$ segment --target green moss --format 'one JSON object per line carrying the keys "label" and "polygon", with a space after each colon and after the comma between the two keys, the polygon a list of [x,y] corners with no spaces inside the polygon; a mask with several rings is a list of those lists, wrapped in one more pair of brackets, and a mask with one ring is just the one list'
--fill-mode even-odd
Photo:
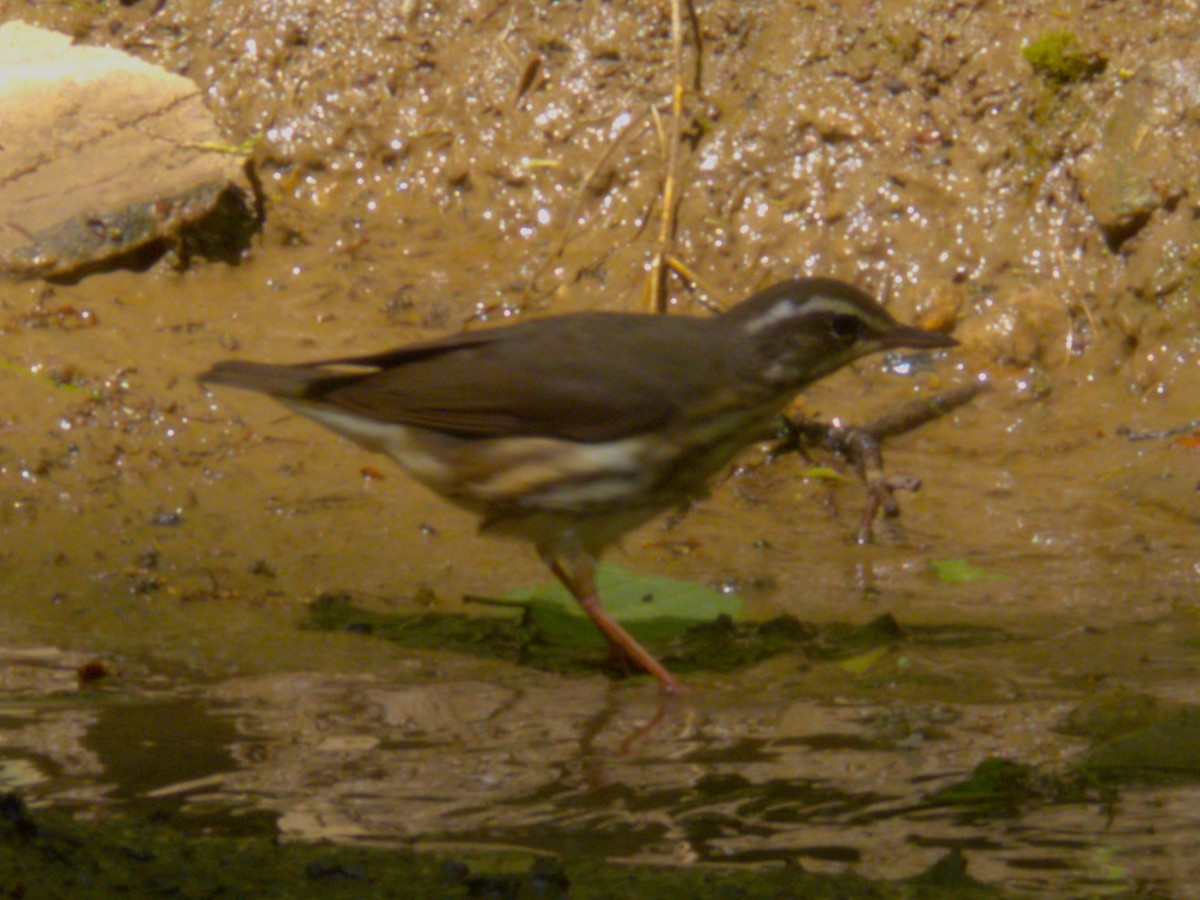
{"label": "green moss", "polygon": [[989,758],[979,763],[967,779],[935,792],[929,799],[930,805],[961,806],[996,815],[1014,815],[1020,809],[1034,804],[1055,803],[1105,802],[1113,800],[1113,793],[1102,788],[1089,774],[1070,772],[1062,774],[1039,770],[1025,764],[1001,758]]}
{"label": "green moss", "polygon": [[1088,751],[1081,764],[1082,772],[1108,783],[1179,784],[1196,784],[1200,779],[1200,706],[1160,704],[1135,710],[1135,715],[1130,717],[1130,723],[1142,716],[1153,716],[1146,724],[1115,737],[1100,741]]}
{"label": "green moss", "polygon": [[[866,658],[874,650],[910,643],[920,646],[980,646],[1008,639],[996,629],[957,625],[901,627],[891,616],[882,616],[866,624],[839,623],[809,624],[786,615],[762,622],[737,622],[724,613],[707,622],[671,621],[672,631],[663,631],[664,623],[626,622],[628,628],[675,674],[720,673],[744,670],[778,656],[833,662],[868,686],[881,677],[892,687],[900,676],[889,667],[886,674],[874,675],[867,671],[883,654]],[[562,673],[594,672],[602,664],[603,645],[586,620],[579,636],[558,625],[547,626],[545,618],[504,600],[505,615],[474,617],[437,612],[398,614],[378,612],[357,605],[347,596],[325,595],[312,606],[302,629],[350,632],[372,639],[389,641],[404,647],[462,653]],[[904,679],[929,684],[928,676],[914,670],[903,674]]]}
{"label": "green moss", "polygon": [[1099,53],[1083,50],[1076,35],[1068,29],[1047,31],[1025,45],[1022,51],[1024,57],[1039,78],[1058,89],[1100,75],[1107,67],[1107,60]]}
{"label": "green moss", "polygon": [[1122,687],[1116,687],[1088,698],[1071,711],[1060,728],[1063,733],[1086,737],[1098,742],[1114,739],[1152,724],[1163,714],[1164,703],[1152,696]]}
{"label": "green moss", "polygon": [[980,898],[1006,895],[969,877],[965,858],[953,851],[921,875],[901,881],[874,881],[851,872],[834,875],[810,874],[791,866],[756,869],[613,864],[599,855],[558,857],[522,852],[455,850],[440,853],[320,844],[281,844],[271,821],[264,816],[238,836],[205,835],[187,827],[186,819],[117,819],[82,823],[61,812],[31,811],[16,794],[0,796],[0,890],[5,896],[48,898],[210,897],[335,898],[496,898],[555,900],[623,897],[838,898]]}

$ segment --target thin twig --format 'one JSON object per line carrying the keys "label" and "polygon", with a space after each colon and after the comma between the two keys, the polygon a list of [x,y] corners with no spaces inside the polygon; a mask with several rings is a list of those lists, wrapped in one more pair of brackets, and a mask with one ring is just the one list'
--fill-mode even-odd
{"label": "thin twig", "polygon": [[667,255],[664,260],[665,264],[683,278],[708,296],[698,298],[701,305],[711,313],[718,314],[723,311],[723,307],[712,298],[719,296],[720,292],[716,290],[684,263],[673,255]]}
{"label": "thin twig", "polygon": [[901,490],[916,492],[921,486],[919,479],[906,476],[887,477],[883,467],[882,442],[888,438],[911,431],[964,405],[991,386],[985,382],[973,382],[930,397],[913,400],[897,410],[857,427],[843,427],[807,420],[785,419],[786,437],[770,451],[771,458],[786,452],[803,452],[819,446],[844,458],[852,465],[866,486],[868,497],[856,539],[861,545],[873,541],[873,524],[881,511],[885,518],[895,518],[901,512],[894,492]]}
{"label": "thin twig", "polygon": [[1126,438],[1131,441],[1158,440],[1173,437],[1192,432],[1200,428],[1200,419],[1195,419],[1184,424],[1160,430],[1143,431],[1134,429],[1127,425],[1119,425],[1115,430],[1117,434]]}
{"label": "thin twig", "polygon": [[699,95],[701,91],[703,79],[703,66],[702,35],[699,18],[695,6],[694,0],[687,0],[687,6],[695,51],[695,62],[693,80],[693,88]]}
{"label": "thin twig", "polygon": [[525,292],[527,296],[535,290],[538,282],[545,274],[562,256],[572,234],[572,227],[577,218],[589,186],[593,180],[608,163],[618,146],[637,128],[645,126],[649,112],[644,112],[629,121],[617,134],[578,186],[556,248],[531,278]]}
{"label": "thin twig", "polygon": [[682,0],[671,0],[671,27],[673,79],[671,128],[667,141],[662,196],[662,210],[657,248],[653,259],[648,286],[647,306],[651,312],[661,313],[666,311],[666,256],[675,232],[675,220],[677,184],[676,173],[682,134],[684,88],[683,63]]}
{"label": "thin twig", "polygon": [[975,381],[926,398],[913,399],[895,412],[886,414],[869,422],[861,428],[878,442],[905,433],[943,416],[965,405],[990,387],[989,382]]}

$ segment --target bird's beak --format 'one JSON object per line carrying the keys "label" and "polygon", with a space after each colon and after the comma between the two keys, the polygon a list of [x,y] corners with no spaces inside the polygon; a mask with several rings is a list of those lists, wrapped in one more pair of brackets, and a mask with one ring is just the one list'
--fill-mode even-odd
{"label": "bird's beak", "polygon": [[959,342],[952,337],[940,332],[927,330],[911,326],[901,325],[884,335],[881,342],[883,348],[897,348],[901,347],[917,349],[937,349],[955,347]]}

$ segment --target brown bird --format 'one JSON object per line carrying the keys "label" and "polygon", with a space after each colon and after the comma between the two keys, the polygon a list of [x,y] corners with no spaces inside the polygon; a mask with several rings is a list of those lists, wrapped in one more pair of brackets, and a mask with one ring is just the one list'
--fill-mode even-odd
{"label": "brown bird", "polygon": [[482,516],[481,532],[529,540],[606,639],[613,661],[624,661],[654,676],[667,693],[678,690],[678,681],[603,608],[593,575],[598,555],[628,531],[661,513],[704,495],[707,482],[745,445],[762,438],[801,388],[864,355],[893,348],[949,348],[957,343],[946,335],[900,324],[862,290],[832,279],[798,279],[772,285],[724,313],[709,318],[615,313],[575,313],[444,337],[372,355],[280,366],[235,360],[217,363],[198,380],[263,392],[367,448],[387,454],[421,482],[448,499]]}

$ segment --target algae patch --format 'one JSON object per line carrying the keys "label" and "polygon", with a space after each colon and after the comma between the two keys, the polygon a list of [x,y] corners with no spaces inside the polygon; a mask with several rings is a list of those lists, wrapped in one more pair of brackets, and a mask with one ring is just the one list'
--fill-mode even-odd
{"label": "algae patch", "polygon": [[1006,895],[969,877],[963,857],[953,851],[915,878],[892,882],[870,880],[852,873],[818,876],[793,867],[754,870],[617,865],[600,860],[514,852],[482,852],[464,848],[434,852],[312,844],[280,844],[271,823],[260,817],[239,837],[193,833],[182,819],[115,819],[83,823],[62,812],[30,810],[17,794],[0,794],[0,886],[8,896],[46,897],[215,896],[269,896],[275,898],[352,898],[405,897],[414,900],[483,897],[555,900],[629,896],[734,896],[748,898],[790,896],[819,898],[998,897]]}
{"label": "algae patch", "polygon": [[1108,62],[1101,54],[1083,49],[1076,35],[1067,28],[1045,32],[1023,47],[1022,54],[1037,76],[1046,82],[1057,87],[1063,87],[1095,77],[1104,72]]}
{"label": "algae patch", "polygon": [[[763,622],[738,622],[723,612],[710,621],[695,622],[673,616],[649,617],[624,624],[674,671],[689,673],[740,671],[780,655],[793,655],[799,660],[851,661],[843,668],[856,675],[871,667],[859,663],[876,648],[899,646],[906,642],[925,645],[970,646],[1007,639],[996,629],[946,626],[902,628],[891,616],[882,616],[865,624],[833,623],[813,625],[786,614]],[[502,660],[554,672],[584,672],[598,667],[603,644],[587,620],[550,602],[488,601],[489,606],[499,606],[506,614],[491,616],[472,616],[430,611],[406,614],[378,612],[355,603],[349,595],[323,595],[312,605],[301,627],[306,629],[357,633],[415,649],[444,651]]]}

